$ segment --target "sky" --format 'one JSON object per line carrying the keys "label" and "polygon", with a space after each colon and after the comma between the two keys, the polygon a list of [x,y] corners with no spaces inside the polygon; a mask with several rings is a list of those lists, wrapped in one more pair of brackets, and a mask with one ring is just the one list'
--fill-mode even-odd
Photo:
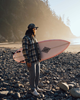
{"label": "sky", "polygon": [[67,25],[67,18],[70,20],[70,25],[68,25],[70,27],[71,31],[74,35],[78,37],[79,35],[80,37],[80,0],[48,0],[51,10],[54,10],[56,14],[56,15],[61,16],[65,24]]}

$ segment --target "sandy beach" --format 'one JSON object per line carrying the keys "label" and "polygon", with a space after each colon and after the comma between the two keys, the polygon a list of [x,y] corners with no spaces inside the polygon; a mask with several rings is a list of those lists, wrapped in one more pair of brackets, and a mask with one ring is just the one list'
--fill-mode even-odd
{"label": "sandy beach", "polygon": [[64,51],[66,52],[70,52],[75,53],[80,52],[80,45],[71,45]]}
{"label": "sandy beach", "polygon": [[[0,47],[2,48],[3,47],[13,49],[18,49],[22,47],[22,44],[20,43],[0,43]],[[69,45],[69,47],[63,52],[69,52],[76,53],[80,51],[80,45]]]}
{"label": "sandy beach", "polygon": [[22,47],[22,44],[20,43],[0,43],[0,47],[2,48],[3,47],[13,49],[15,48],[18,49]]}

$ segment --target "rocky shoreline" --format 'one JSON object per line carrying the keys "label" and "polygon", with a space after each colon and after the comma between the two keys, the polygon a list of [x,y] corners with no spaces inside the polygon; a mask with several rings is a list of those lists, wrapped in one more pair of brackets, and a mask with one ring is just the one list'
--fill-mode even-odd
{"label": "rocky shoreline", "polygon": [[[80,52],[74,53],[68,52],[64,52],[61,54],[55,57],[48,60],[42,61],[41,64],[40,76],[39,87],[43,88],[44,90],[41,94],[40,92],[40,97],[34,97],[31,93],[30,95],[29,80],[29,72],[25,64],[18,63],[13,60],[13,56],[12,52],[14,52],[18,49],[2,48],[0,48],[0,100],[80,100],[80,98],[79,97],[75,98],[75,96],[72,96],[70,92],[71,88],[77,88],[79,89],[80,85]],[[67,83],[66,84],[70,87],[66,90],[64,89],[59,86],[59,82]],[[80,90],[78,90],[79,92],[78,94],[80,95]]]}

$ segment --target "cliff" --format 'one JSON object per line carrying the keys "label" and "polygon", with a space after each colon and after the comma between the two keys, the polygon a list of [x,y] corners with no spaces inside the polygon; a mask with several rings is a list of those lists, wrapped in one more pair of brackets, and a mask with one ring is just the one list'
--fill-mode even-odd
{"label": "cliff", "polygon": [[56,15],[55,12],[52,12],[49,7],[47,0],[44,1],[46,2],[44,2],[40,0],[33,0],[35,1],[31,0],[0,0],[0,42],[3,42],[8,40],[9,42],[12,41],[21,41],[27,29],[28,24],[32,23],[36,24],[39,28],[38,27],[37,35],[38,41],[47,39],[60,38],[65,38],[63,37],[69,38],[73,38],[74,36],[70,30],[70,28],[64,24],[64,23],[61,18]]}

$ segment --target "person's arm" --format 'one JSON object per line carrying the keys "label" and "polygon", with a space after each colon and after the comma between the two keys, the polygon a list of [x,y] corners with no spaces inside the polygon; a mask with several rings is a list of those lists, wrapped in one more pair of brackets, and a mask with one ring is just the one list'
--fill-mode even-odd
{"label": "person's arm", "polygon": [[41,53],[38,42],[37,43],[38,54],[39,60],[41,63]]}
{"label": "person's arm", "polygon": [[31,67],[31,65],[28,52],[29,48],[28,49],[29,42],[27,38],[26,37],[22,39],[22,43],[23,51],[23,56],[25,57],[25,61],[26,61],[28,67]]}

